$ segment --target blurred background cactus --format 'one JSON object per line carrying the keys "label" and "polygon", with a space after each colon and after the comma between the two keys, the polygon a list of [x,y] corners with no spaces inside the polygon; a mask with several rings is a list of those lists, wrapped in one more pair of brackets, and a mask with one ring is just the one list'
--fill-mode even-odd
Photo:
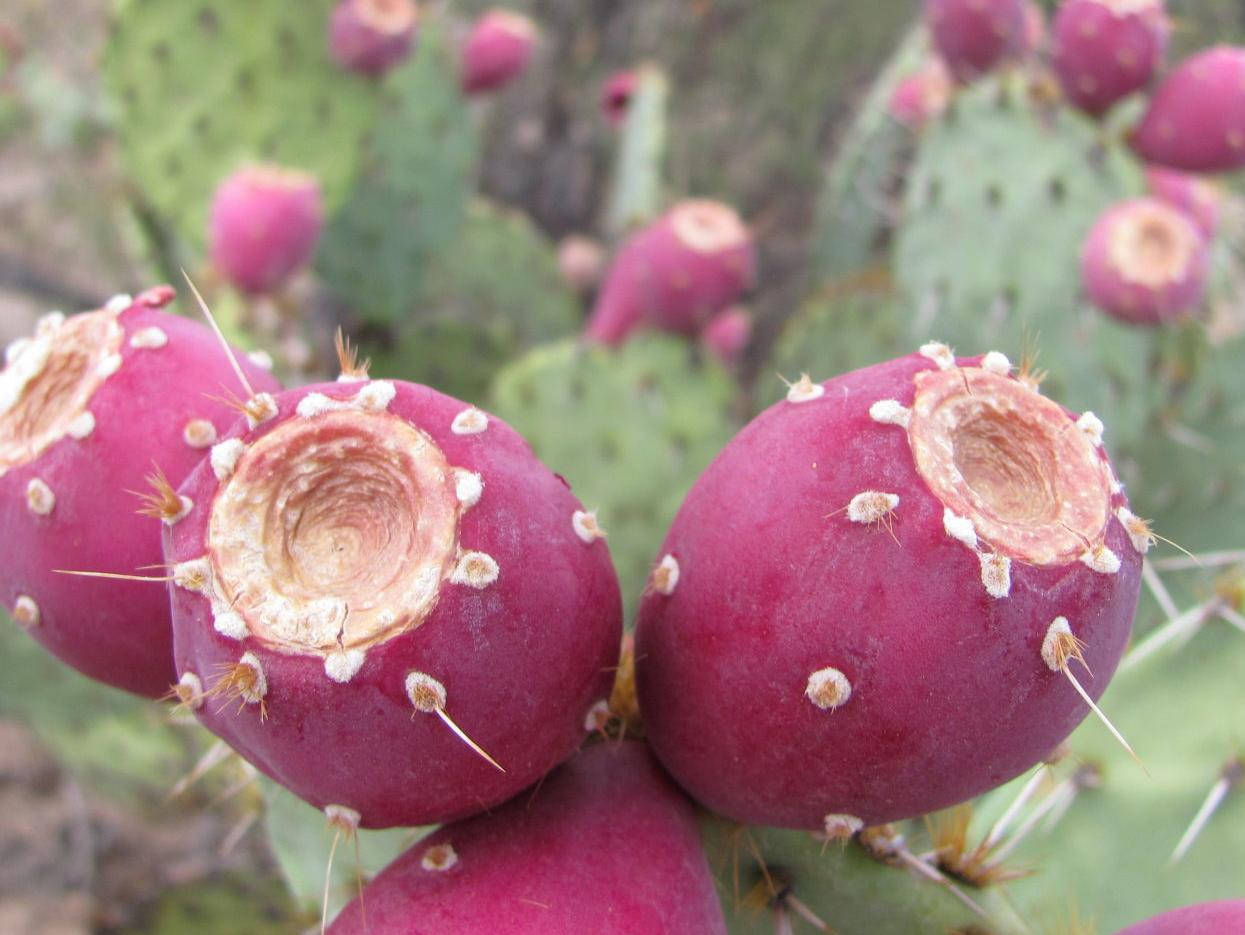
{"label": "blurred background cactus", "polygon": [[[899,86],[927,66],[934,47],[915,0],[828,0],[595,3],[530,0],[509,5],[533,26],[500,38],[479,25],[490,5],[474,0],[420,4],[409,36],[383,67],[347,71],[329,51],[331,1],[13,0],[0,13],[0,340],[18,339],[47,308],[95,308],[111,294],[191,275],[236,343],[269,352],[290,380],[334,374],[333,331],[343,326],[377,375],[421,381],[491,409],[515,425],[583,500],[607,534],[631,616],[667,526],[692,481],[742,423],[805,372],[818,380],[944,339],[966,353],[998,349],[1068,407],[1096,412],[1135,509],[1162,539],[1150,552],[1132,649],[1102,704],[1144,759],[1144,774],[1094,721],[1073,735],[1060,759],[954,812],[867,834],[843,848],[798,832],[741,827],[704,815],[703,836],[732,932],[1110,932],[1157,911],[1197,900],[1245,896],[1242,780],[1245,632],[1245,196],[1235,175],[1214,180],[1219,215],[1205,296],[1174,321],[1144,329],[1095,310],[1081,281],[1081,245],[1104,210],[1146,192],[1146,167],[1126,141],[1146,102],[1136,94],[1094,119],[1069,105],[1038,34],[1001,68],[965,86]],[[94,685],[44,656],[10,619],[0,630],[0,848],[0,932],[293,932],[317,925],[332,832],[319,814],[265,783],[188,719]],[[625,239],[685,198],[715,198],[738,209],[756,246],[757,273],[726,359],[687,336],[645,332],[609,349],[580,338],[599,283]],[[259,285],[240,280],[211,248],[212,198],[235,171],[277,166],[313,180],[322,211],[292,269]],[[1229,0],[1170,0],[1170,64],[1215,41],[1245,41],[1245,10]],[[420,832],[360,833],[358,873],[370,876]],[[328,900],[340,907],[356,889],[355,846],[340,844]],[[591,238],[604,260],[587,247],[568,259],[567,237]]]}

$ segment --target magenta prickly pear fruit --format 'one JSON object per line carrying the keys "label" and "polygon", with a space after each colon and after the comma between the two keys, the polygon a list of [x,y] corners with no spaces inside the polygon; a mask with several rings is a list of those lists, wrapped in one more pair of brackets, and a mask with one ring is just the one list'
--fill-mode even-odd
{"label": "magenta prickly pear fruit", "polygon": [[1149,530],[1131,514],[1103,447],[1101,422],[1091,413],[1075,416],[1037,392],[1030,379],[1014,377],[1004,354],[957,360],[945,345],[930,343],[911,355],[816,384],[805,376],[730,442],[691,489],[666,538],[639,616],[635,650],[638,697],[650,744],[677,781],[707,807],[743,822],[823,830],[832,836],[950,806],[1012,778],[1049,755],[1088,712],[1071,679],[1094,695],[1102,693],[1128,640]]}
{"label": "magenta prickly pear fruit", "polygon": [[618,128],[625,120],[631,99],[635,92],[637,81],[636,71],[626,70],[611,75],[605,82],[602,88],[600,103],[601,112],[607,123],[614,128]]}
{"label": "magenta prickly pear fruit", "polygon": [[930,57],[922,68],[900,80],[893,92],[889,102],[888,111],[894,120],[913,129],[918,129],[942,114],[949,102],[952,90],[951,78],[940,58]]}
{"label": "magenta prickly pear fruit", "polygon": [[925,17],[931,32],[935,48],[957,80],[970,81],[993,68],[1004,60],[1021,52],[1026,40],[1026,0],[924,0]]}
{"label": "magenta prickly pear fruit", "polygon": [[1218,227],[1222,193],[1218,186],[1204,177],[1158,166],[1148,166],[1145,171],[1147,186],[1153,196],[1177,208],[1193,220],[1206,239],[1213,239]]}
{"label": "magenta prickly pear fruit", "polygon": [[215,192],[210,215],[210,251],[213,264],[228,281],[245,292],[262,293],[278,287],[293,273],[310,261],[323,225],[323,210],[318,182],[309,174],[272,165],[244,167],[224,180]]}
{"label": "magenta prickly pear fruit", "polygon": [[331,56],[342,68],[372,77],[378,77],[406,59],[413,49],[418,21],[418,11],[412,0],[342,0],[332,13],[329,26],[329,43]]}
{"label": "magenta prickly pear fruit", "polygon": [[329,928],[330,935],[405,935],[434,931],[463,935],[725,935],[726,927],[715,885],[700,844],[692,805],[672,786],[641,742],[606,742],[584,750],[528,794],[492,813],[445,827],[415,845],[380,874]]}
{"label": "magenta prickly pear fruit", "polygon": [[[0,597],[16,621],[54,655],[91,677],[142,696],[161,697],[175,682],[168,598],[164,588],[146,581],[103,580],[57,573],[56,569],[143,576],[159,576],[161,523],[140,513],[148,476],[162,474],[174,483],[182,480],[238,415],[222,398],[239,386],[235,374],[210,329],[160,310],[175,297],[169,286],[151,289],[136,298],[116,296],[103,309],[67,317],[55,312],[40,321],[34,335],[9,346],[0,380]],[[186,506],[166,484],[166,498],[153,497],[146,510],[171,525],[179,522]],[[280,388],[269,374],[242,358],[241,365],[254,387],[265,392]]]}
{"label": "magenta prickly pear fruit", "polygon": [[1053,65],[1066,97],[1074,106],[1095,117],[1101,116],[1122,98],[1145,87],[1161,64],[1165,54],[1170,28],[1162,0],[1064,0],[1056,12],[1053,27]]}
{"label": "magenta prickly pear fruit", "polygon": [[613,260],[585,330],[587,338],[610,345],[621,343],[631,331],[644,325],[691,336],[698,332],[714,314],[733,302],[756,281],[756,256],[751,234],[733,208],[712,200],[690,200],[681,202],[663,216],[628,239]]}
{"label": "magenta prickly pear fruit", "polygon": [[1228,935],[1245,932],[1245,899],[1201,903],[1170,911],[1120,930],[1116,935]]}
{"label": "magenta prickly pear fruit", "polygon": [[1194,54],[1169,73],[1155,91],[1143,119],[1131,136],[1132,147],[1146,161],[1190,172],[1225,172],[1245,166],[1245,48],[1222,45]]}
{"label": "magenta prickly pear fruit", "polygon": [[1040,4],[1034,0],[1026,0],[1024,12],[1024,27],[1019,50],[1022,55],[1032,55],[1040,51],[1048,39],[1048,32],[1045,14]]}
{"label": "magenta prickly pear fruit", "polygon": [[1128,199],[1111,207],[1096,221],[1081,250],[1082,284],[1093,305],[1115,317],[1134,324],[1155,324],[1190,314],[1205,294],[1210,265],[1208,245],[1193,221],[1177,208],[1155,198]]}
{"label": "magenta prickly pear fruit", "polygon": [[171,564],[175,658],[182,685],[200,720],[271,777],[317,807],[352,816],[364,827],[425,824],[463,817],[504,801],[571,754],[583,739],[585,712],[609,694],[621,633],[621,600],[602,529],[516,432],[491,415],[426,387],[346,375],[345,379],[279,394],[270,413],[218,443],[180,489],[195,507],[165,534],[165,558]]}
{"label": "magenta prickly pear fruit", "polygon": [[497,89],[509,83],[525,70],[531,57],[538,33],[535,24],[525,16],[509,10],[494,9],[485,13],[473,26],[461,51],[460,64],[460,84],[464,93],[470,94]]}
{"label": "magenta prickly pear fruit", "polygon": [[700,334],[699,339],[703,347],[729,367],[738,365],[743,358],[752,334],[752,317],[749,311],[741,306],[734,306],[715,315],[706,325]]}

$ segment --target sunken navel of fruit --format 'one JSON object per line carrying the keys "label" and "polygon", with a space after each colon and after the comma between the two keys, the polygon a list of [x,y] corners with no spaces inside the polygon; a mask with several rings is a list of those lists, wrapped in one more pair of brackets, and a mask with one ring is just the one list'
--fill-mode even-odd
{"label": "sunken navel of fruit", "polygon": [[692,795],[722,814],[743,821],[847,834],[867,825],[912,817],[959,802],[1017,775],[1049,754],[1089,711],[1076,685],[1095,697],[1103,691],[1126,644],[1138,595],[1141,554],[1150,543],[1149,529],[1130,512],[1103,448],[1101,423],[1090,413],[1073,416],[1014,374],[1002,353],[958,361],[944,345],[928,344],[921,352],[816,384],[806,378],[741,432],[702,475],[684,503],[663,545],[636,632],[637,688],[650,742],[667,768]]}
{"label": "sunken navel of fruit", "polygon": [[279,395],[270,417],[219,443],[181,490],[197,507],[165,536],[166,559],[172,564],[175,653],[183,699],[208,726],[269,775],[313,804],[367,827],[437,823],[483,810],[537,780],[580,745],[587,710],[608,695],[620,640],[621,608],[617,581],[600,530],[559,478],[538,462],[523,439],[496,418],[424,386],[359,379],[307,387]]}

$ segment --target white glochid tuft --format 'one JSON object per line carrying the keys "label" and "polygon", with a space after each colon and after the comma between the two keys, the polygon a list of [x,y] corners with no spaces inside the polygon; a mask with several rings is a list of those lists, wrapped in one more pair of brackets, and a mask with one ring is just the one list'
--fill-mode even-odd
{"label": "white glochid tuft", "polygon": [[1103,442],[1104,423],[1091,411],[1085,411],[1076,421],[1076,425],[1095,446],[1101,446]]}
{"label": "white glochid tuft", "polygon": [[25,494],[27,506],[31,513],[43,516],[50,514],[55,507],[56,499],[55,495],[46,482],[39,478],[32,478],[27,485]]}
{"label": "white glochid tuft", "polygon": [[96,426],[96,417],[87,409],[74,418],[67,426],[67,433],[76,440],[83,440],[92,434]]}
{"label": "white glochid tuft", "polygon": [[574,510],[572,517],[572,525],[576,534],[584,543],[589,544],[606,537],[606,531],[599,525],[595,511]]}
{"label": "white glochid tuft", "polygon": [[453,470],[456,497],[464,509],[472,507],[478,503],[482,495],[484,486],[481,474],[456,466]]}
{"label": "white glochid tuft", "polygon": [[981,572],[981,580],[988,594],[995,598],[1003,598],[1009,596],[1011,584],[1011,559],[998,553],[979,553]]}
{"label": "white glochid tuft", "polygon": [[919,354],[931,360],[942,370],[950,369],[955,366],[955,359],[954,354],[950,347],[940,342],[928,342],[918,349]]}
{"label": "white glochid tuft", "polygon": [[246,446],[240,438],[232,438],[214,445],[210,453],[210,464],[217,479],[223,481],[231,475],[244,451]]}
{"label": "white glochid tuft", "polygon": [[824,710],[833,710],[848,701],[851,695],[852,687],[846,676],[838,668],[827,667],[817,670],[809,675],[804,695],[815,705]]}
{"label": "white glochid tuft", "polygon": [[911,418],[911,409],[902,405],[899,401],[892,399],[883,399],[870,405],[869,414],[874,421],[885,424],[893,424],[907,429]]}
{"label": "white glochid tuft", "polygon": [[202,707],[204,700],[204,690],[201,680],[195,673],[188,671],[183,673],[174,689],[174,693],[181,702],[193,710],[197,710]]}
{"label": "white glochid tuft", "polygon": [[978,537],[972,521],[966,517],[959,516],[948,508],[944,508],[943,519],[944,530],[948,536],[960,542],[971,549],[976,550],[978,546]]}
{"label": "white glochid tuft", "polygon": [[364,662],[366,656],[364,650],[356,648],[334,651],[326,656],[324,662],[325,674],[331,680],[340,684],[346,684],[357,674]]}
{"label": "white glochid tuft", "polygon": [[822,397],[825,392],[825,388],[822,384],[813,382],[808,373],[803,373],[797,381],[789,384],[786,396],[787,401],[794,403],[808,402]]}
{"label": "white glochid tuft", "polygon": [[109,299],[105,304],[104,308],[108,311],[114,313],[119,313],[124,311],[133,304],[133,300],[131,296],[127,294],[116,294]]}
{"label": "white glochid tuft", "polygon": [[863,820],[855,816],[844,814],[832,814],[825,815],[823,822],[825,834],[832,840],[847,840],[864,828]]}
{"label": "white glochid tuft", "polygon": [[217,432],[213,423],[205,419],[192,419],[186,423],[183,429],[183,441],[192,448],[201,449],[206,448],[214,444],[217,439]]}
{"label": "white glochid tuft", "polygon": [[898,506],[900,499],[897,494],[875,491],[865,491],[854,496],[847,506],[847,518],[853,522],[863,524],[873,524],[881,522]]}
{"label": "white glochid tuft", "polygon": [[12,612],[12,618],[22,629],[30,629],[38,626],[41,620],[41,614],[39,606],[32,597],[23,594],[17,597]]}
{"label": "white glochid tuft", "polygon": [[1061,671],[1066,663],[1065,654],[1060,647],[1066,645],[1073,637],[1069,623],[1066,617],[1061,616],[1054,619],[1050,625],[1044,637],[1041,649],[1041,655],[1044,662],[1052,671]]}
{"label": "white glochid tuft", "polygon": [[445,708],[447,701],[447,694],[444,686],[440,681],[425,673],[418,671],[411,671],[405,678],[404,685],[407,696],[415,709],[423,713],[432,713]]}
{"label": "white glochid tuft", "polygon": [[1104,544],[1099,544],[1085,551],[1080,557],[1080,561],[1094,571],[1103,574],[1117,574],[1121,567],[1121,562],[1118,556]]}
{"label": "white glochid tuft", "polygon": [[360,388],[356,395],[356,401],[360,408],[372,411],[385,411],[396,395],[396,387],[392,381],[382,380],[374,380],[366,383]]}
{"label": "white glochid tuft", "polygon": [[488,426],[488,417],[484,412],[474,407],[470,407],[456,414],[451,424],[451,431],[458,435],[470,435],[484,432]]}
{"label": "white glochid tuft", "polygon": [[429,846],[421,858],[421,869],[432,872],[444,872],[455,866],[458,862],[458,856],[451,843],[446,842]]}
{"label": "white glochid tuft", "polygon": [[1011,363],[1007,356],[1000,352],[996,351],[991,351],[983,356],[981,363],[981,367],[988,372],[1002,376],[1006,376],[1010,374],[1012,367]]}
{"label": "white glochid tuft", "polygon": [[156,326],[149,326],[135,332],[130,339],[130,346],[137,349],[160,349],[168,344],[168,336],[162,329]]}
{"label": "white glochid tuft", "polygon": [[214,629],[223,636],[238,641],[244,640],[249,634],[247,626],[241,615],[231,610],[223,610],[218,613],[214,613],[213,620]]}
{"label": "white glochid tuft", "polygon": [[450,575],[450,582],[465,585],[481,590],[496,581],[499,575],[499,564],[490,556],[485,553],[477,551],[467,551],[460,555]]}
{"label": "white glochid tuft", "polygon": [[678,562],[672,554],[666,554],[652,573],[651,580],[652,586],[655,591],[663,595],[668,596],[672,594],[677,586],[680,575],[680,567]]}

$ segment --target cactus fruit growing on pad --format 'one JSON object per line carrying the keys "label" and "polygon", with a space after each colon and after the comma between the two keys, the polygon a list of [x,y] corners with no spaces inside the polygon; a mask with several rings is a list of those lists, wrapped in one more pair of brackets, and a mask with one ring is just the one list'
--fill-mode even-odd
{"label": "cactus fruit growing on pad", "polygon": [[317,807],[363,827],[423,824],[460,818],[499,803],[535,781],[579,746],[586,711],[608,695],[622,630],[618,584],[602,536],[563,481],[537,461],[522,438],[499,419],[426,387],[346,373],[343,380],[280,393],[268,411],[216,445],[180,490],[197,505],[165,538],[166,560],[172,565],[175,656],[186,700],[201,720],[265,772]]}
{"label": "cactus fruit growing on pad", "polygon": [[495,812],[445,827],[421,841],[381,873],[341,915],[329,930],[332,935],[399,935],[427,931],[480,935],[502,932],[512,935],[660,935],[726,935],[726,926],[689,802],[668,781],[645,748],[638,742],[611,742],[587,748],[545,780],[538,788]]}
{"label": "cactus fruit growing on pad", "polygon": [[929,344],[914,354],[817,384],[804,377],[729,443],[689,493],[658,556],[636,630],[637,688],[650,743],[677,780],[705,805],[735,820],[848,834],[863,826],[911,817],[963,800],[1013,777],[1050,754],[1088,711],[1076,687],[1101,694],[1127,642],[1139,590],[1141,553],[1149,544],[1148,529],[1130,513],[1102,445],[1102,424],[1090,413],[1076,417],[1041,395],[998,353],[958,360],[944,344]]}
{"label": "cactus fruit growing on pad", "polygon": [[[132,298],[118,295],[102,309],[68,317],[54,313],[41,320],[33,337],[11,344],[0,379],[0,528],[6,530],[0,550],[0,597],[17,622],[52,653],[93,678],[144,696],[161,697],[175,681],[168,601],[163,589],[148,582],[104,580],[56,573],[60,570],[157,577],[160,560],[160,525],[180,522],[185,507],[167,483],[178,484],[239,415],[223,398],[237,387],[236,378],[213,333],[201,324],[161,311],[174,297],[173,289],[162,285]],[[239,364],[259,391],[277,390],[276,380],[245,358]],[[165,478],[162,491],[149,489],[146,476]]]}

